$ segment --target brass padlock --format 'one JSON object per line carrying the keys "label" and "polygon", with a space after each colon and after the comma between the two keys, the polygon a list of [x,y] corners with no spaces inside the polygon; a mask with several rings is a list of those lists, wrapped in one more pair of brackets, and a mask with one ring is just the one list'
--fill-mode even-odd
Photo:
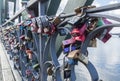
{"label": "brass padlock", "polygon": [[75,51],[71,51],[67,56],[68,58],[77,59],[79,58],[79,55],[80,51],[78,50],[73,50]]}

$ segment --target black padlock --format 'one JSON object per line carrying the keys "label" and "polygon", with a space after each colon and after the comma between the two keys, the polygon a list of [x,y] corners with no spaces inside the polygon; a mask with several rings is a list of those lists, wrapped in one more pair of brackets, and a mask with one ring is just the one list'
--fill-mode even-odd
{"label": "black padlock", "polygon": [[71,70],[67,68],[65,69],[64,70],[64,79],[66,79],[71,77]]}

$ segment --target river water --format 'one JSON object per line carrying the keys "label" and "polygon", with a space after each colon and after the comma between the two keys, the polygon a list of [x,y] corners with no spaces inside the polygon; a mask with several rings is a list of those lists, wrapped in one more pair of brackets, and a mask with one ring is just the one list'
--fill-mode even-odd
{"label": "river water", "polygon": [[[99,75],[99,78],[103,80],[104,81],[120,81],[120,38],[118,36],[114,36],[106,43],[104,43],[98,40],[97,43],[97,47],[95,48],[88,48],[89,54],[89,59],[93,64],[97,70]],[[89,74],[83,65],[79,64],[80,65],[76,66],[76,72],[77,80],[75,81],[90,81]]]}

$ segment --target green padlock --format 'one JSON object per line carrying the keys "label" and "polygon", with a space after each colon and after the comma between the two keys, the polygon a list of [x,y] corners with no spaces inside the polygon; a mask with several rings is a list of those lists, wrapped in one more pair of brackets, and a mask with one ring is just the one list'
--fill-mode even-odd
{"label": "green padlock", "polygon": [[97,27],[104,25],[104,23],[102,19],[103,18],[99,18],[97,24],[96,28]]}

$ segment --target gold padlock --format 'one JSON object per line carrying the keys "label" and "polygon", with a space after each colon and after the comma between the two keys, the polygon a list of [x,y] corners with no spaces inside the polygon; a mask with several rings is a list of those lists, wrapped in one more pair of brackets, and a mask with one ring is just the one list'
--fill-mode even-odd
{"label": "gold padlock", "polygon": [[73,50],[75,51],[71,51],[67,56],[68,58],[77,59],[79,58],[79,55],[80,51],[78,50]]}

